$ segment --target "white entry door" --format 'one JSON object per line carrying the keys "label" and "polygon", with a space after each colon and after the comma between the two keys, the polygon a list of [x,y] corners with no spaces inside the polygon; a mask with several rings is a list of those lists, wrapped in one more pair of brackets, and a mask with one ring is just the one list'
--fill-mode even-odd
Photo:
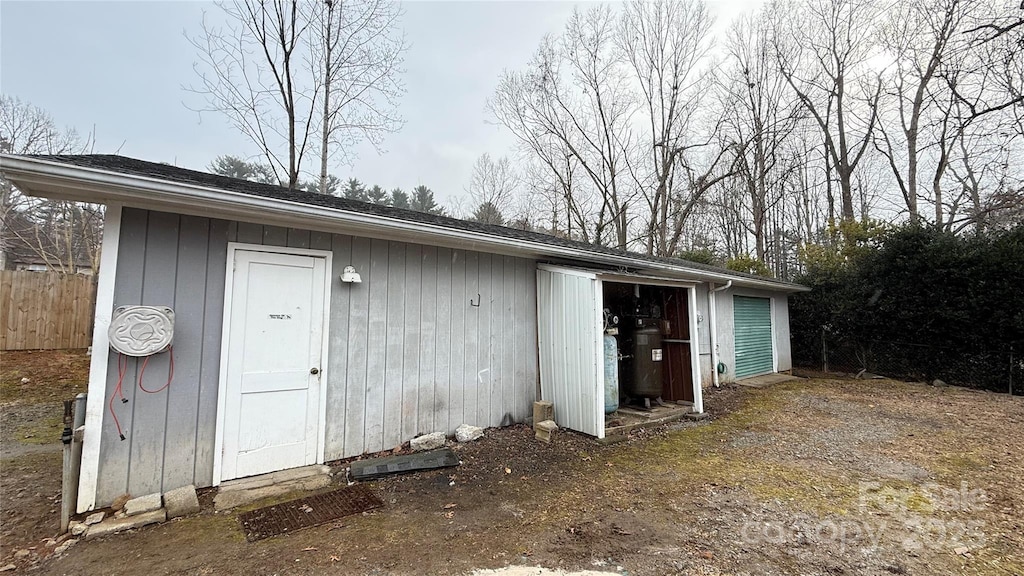
{"label": "white entry door", "polygon": [[321,367],[324,336],[326,259],[322,257],[236,249],[226,318],[227,344],[222,427],[223,426],[220,481],[313,464],[318,461],[318,443],[321,436]]}

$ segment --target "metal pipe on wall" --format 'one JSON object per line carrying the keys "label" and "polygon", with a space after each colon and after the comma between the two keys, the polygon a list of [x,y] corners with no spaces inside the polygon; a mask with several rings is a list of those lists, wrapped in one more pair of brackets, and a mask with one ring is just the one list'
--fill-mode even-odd
{"label": "metal pipe on wall", "polygon": [[717,292],[724,291],[730,288],[733,283],[730,279],[726,284],[717,288],[712,288],[713,284],[709,284],[709,327],[711,342],[711,352],[712,374],[713,384],[716,388],[720,387],[718,367],[719,362],[718,351],[717,322],[716,297]]}
{"label": "metal pipe on wall", "polygon": [[62,475],[62,487],[60,529],[60,533],[67,532],[71,516],[77,505],[78,486],[81,467],[83,433],[86,415],[87,394],[81,392],[74,399],[72,420],[66,425],[62,440],[64,447]]}

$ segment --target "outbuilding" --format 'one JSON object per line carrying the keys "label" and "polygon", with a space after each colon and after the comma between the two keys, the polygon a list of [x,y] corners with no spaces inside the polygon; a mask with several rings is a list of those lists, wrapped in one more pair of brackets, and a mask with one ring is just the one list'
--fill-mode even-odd
{"label": "outbuilding", "polygon": [[536,399],[552,401],[557,425],[602,438],[617,407],[641,412],[653,403],[672,403],[701,414],[703,386],[791,369],[787,296],[803,286],[676,259],[645,256],[542,234],[392,208],[228,178],[119,156],[3,156],[0,163],[5,176],[27,195],[106,204],[77,511],[103,507],[122,494],[165,492],[185,485],[216,486],[223,481],[390,449],[420,434],[441,431],[451,434],[462,423],[488,427],[527,420]]}

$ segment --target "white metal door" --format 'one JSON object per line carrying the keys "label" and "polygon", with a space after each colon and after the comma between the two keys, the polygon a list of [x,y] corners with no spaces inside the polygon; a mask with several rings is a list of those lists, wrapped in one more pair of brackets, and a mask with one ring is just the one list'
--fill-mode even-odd
{"label": "white metal door", "polygon": [[317,463],[320,432],[321,370],[324,319],[325,258],[301,255],[234,250],[234,268],[229,308],[227,363],[223,425],[221,481]]}
{"label": "white metal door", "polygon": [[602,438],[604,434],[603,383],[604,378],[602,312],[603,300],[600,281],[595,275],[570,269],[547,266],[538,266],[538,337],[542,399],[553,403],[556,423],[560,426]]}

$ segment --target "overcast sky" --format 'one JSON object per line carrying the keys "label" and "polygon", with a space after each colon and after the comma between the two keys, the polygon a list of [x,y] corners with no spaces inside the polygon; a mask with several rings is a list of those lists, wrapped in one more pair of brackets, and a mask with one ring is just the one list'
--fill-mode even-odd
{"label": "overcast sky", "polygon": [[[250,156],[256,152],[252,143],[215,114],[198,115],[186,108],[186,102],[199,103],[181,88],[194,80],[195,51],[183,34],[196,32],[204,10],[218,10],[213,4],[198,2],[59,2],[0,1],[0,90],[47,110],[57,122],[87,132],[95,128],[97,153],[114,153],[202,170],[219,154]],[[400,105],[406,124],[400,132],[389,136],[380,155],[371,147],[360,148],[354,165],[333,166],[331,172],[344,179],[354,175],[366,183],[408,189],[422,183],[432,188],[442,201],[464,192],[474,159],[485,151],[497,156],[509,153],[514,143],[506,131],[490,123],[484,107],[503,69],[523,67],[545,34],[559,32],[576,3],[532,1],[506,2],[454,2],[406,1],[404,27],[410,46],[405,63],[407,92]],[[758,0],[712,0],[720,25]]]}

